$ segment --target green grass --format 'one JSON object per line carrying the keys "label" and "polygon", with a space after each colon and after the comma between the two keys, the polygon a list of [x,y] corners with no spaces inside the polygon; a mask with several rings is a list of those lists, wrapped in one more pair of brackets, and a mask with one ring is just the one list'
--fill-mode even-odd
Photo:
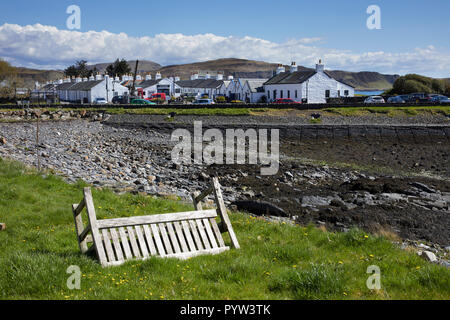
{"label": "green grass", "polygon": [[[0,160],[0,221],[7,223],[7,229],[0,232],[0,299],[450,299],[450,271],[443,267],[429,264],[413,253],[398,249],[387,239],[354,229],[347,233],[331,233],[311,226],[303,227],[269,222],[240,213],[231,213],[230,217],[241,246],[240,250],[231,250],[220,255],[199,257],[183,261],[172,259],[153,258],[146,261],[132,261],[118,267],[102,268],[97,261],[80,253],[76,239],[70,205],[81,200],[84,183],[68,184],[53,175],[43,175],[14,162]],[[98,218],[107,218],[182,211],[192,209],[192,205],[169,199],[127,194],[119,196],[108,190],[92,189]],[[70,265],[78,265],[82,271],[81,290],[69,290],[66,285],[69,275],[65,272]],[[366,286],[368,275],[366,271],[369,265],[378,265],[381,270],[381,290],[371,291]],[[229,243],[227,235],[224,240]]]}
{"label": "green grass", "polygon": [[324,111],[333,114],[344,116],[361,116],[373,114],[378,115],[382,115],[394,117],[395,116],[415,116],[421,114],[437,114],[450,115],[450,106],[441,106],[419,107],[406,106],[404,107],[361,107],[339,108],[330,108],[324,109]]}

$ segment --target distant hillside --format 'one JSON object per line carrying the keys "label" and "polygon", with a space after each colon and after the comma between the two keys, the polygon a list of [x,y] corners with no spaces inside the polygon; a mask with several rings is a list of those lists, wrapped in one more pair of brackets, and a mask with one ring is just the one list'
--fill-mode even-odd
{"label": "distant hillside", "polygon": [[[277,67],[277,63],[270,63],[259,61],[229,58],[230,59],[221,59],[189,64],[165,66],[159,69],[163,76],[179,76],[183,79],[189,79],[194,72],[203,71],[223,71],[225,76],[232,75],[236,78],[268,78],[272,77],[274,71]],[[385,75],[375,72],[363,72],[329,71],[337,80],[341,80],[356,87],[359,90],[381,90],[390,89],[395,81],[400,76],[396,75]],[[302,66],[298,66],[298,70],[312,70]],[[289,66],[285,66],[286,70],[289,70]]]}
{"label": "distant hillside", "polygon": [[[232,75],[236,78],[270,78],[277,67],[277,63],[270,63],[259,61],[231,58],[187,64],[164,66],[152,61],[139,61],[138,73],[142,74],[151,73],[153,76],[158,70],[165,77],[174,76],[178,76],[182,79],[189,79],[192,74],[199,71],[220,71],[224,72],[225,76]],[[354,86],[359,90],[382,90],[391,89],[398,75],[386,75],[375,72],[363,72],[329,71],[336,79],[341,80]],[[17,68],[19,77],[24,79],[26,87],[33,88],[36,80],[42,83],[62,78],[64,76],[63,71],[51,70],[37,70],[25,68]],[[89,65],[90,70],[96,68],[100,73],[105,71],[110,62],[92,65]],[[135,66],[135,59],[128,62],[133,73]],[[299,65],[298,70],[311,70]],[[285,66],[286,70],[289,70],[289,66]]]}
{"label": "distant hillside", "polygon": [[23,86],[27,88],[33,89],[35,86],[35,82],[44,83],[48,81],[53,81],[61,78],[65,75],[63,71],[49,70],[39,70],[19,67],[16,68],[17,76],[23,80],[24,82]]}
{"label": "distant hillside", "polygon": [[[161,69],[161,65],[157,63],[152,61],[140,60],[138,66],[138,73],[144,74],[145,73],[155,72],[156,70]],[[110,62],[108,63],[102,63],[98,64],[90,65],[87,67],[91,70],[95,68],[101,73],[105,72],[107,67],[114,62]],[[136,60],[129,60],[131,61],[127,61],[129,66],[133,73],[134,73],[135,68]]]}

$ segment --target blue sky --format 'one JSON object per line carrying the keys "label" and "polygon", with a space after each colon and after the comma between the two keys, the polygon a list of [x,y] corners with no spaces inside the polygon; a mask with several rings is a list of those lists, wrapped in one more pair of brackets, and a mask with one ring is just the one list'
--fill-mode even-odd
{"label": "blue sky", "polygon": [[[17,0],[3,2],[0,14],[0,26],[6,24],[15,24],[23,27],[38,24],[55,27],[59,30],[67,30],[66,23],[67,18],[66,9],[69,5],[76,4],[81,8],[81,33],[104,30],[114,34],[124,33],[131,38],[153,37],[159,34],[182,34],[186,37],[209,33],[219,37],[233,37],[241,39],[248,37],[270,41],[272,43],[285,44],[292,40],[318,38],[314,43],[303,42],[303,44],[319,48],[321,52],[335,52],[359,55],[371,52],[386,52],[392,55],[414,53],[418,48],[425,49],[432,45],[433,51],[444,57],[441,61],[447,63],[450,50],[450,43],[448,35],[450,30],[450,0],[432,0],[428,1],[408,0],[385,1],[381,0],[345,0],[341,1],[329,0],[316,1],[296,0],[239,0],[220,1],[216,0],[122,1],[48,0],[32,1]],[[369,30],[366,26],[366,21],[369,16],[366,12],[367,7],[373,4],[378,5],[381,9],[382,30]],[[155,61],[164,64],[182,62],[189,62],[188,59],[196,60],[194,56],[179,57],[175,53],[172,58]],[[330,59],[330,65],[335,68],[351,67],[351,63]],[[30,55],[29,64],[37,65],[50,65],[48,60],[42,61]],[[11,57],[3,57],[15,62],[26,64],[26,58],[22,52],[19,58]],[[295,58],[301,48],[293,46],[288,54]],[[429,72],[445,76],[450,76],[447,69]],[[374,71],[383,71],[383,63],[374,66]],[[0,39],[0,56],[2,56],[1,48],[8,46]],[[396,71],[387,65],[384,72]],[[277,55],[271,54],[266,58],[273,58]],[[62,60],[54,65],[65,64]],[[365,68],[370,67],[370,63],[366,62]],[[289,58],[280,56],[280,60]]]}

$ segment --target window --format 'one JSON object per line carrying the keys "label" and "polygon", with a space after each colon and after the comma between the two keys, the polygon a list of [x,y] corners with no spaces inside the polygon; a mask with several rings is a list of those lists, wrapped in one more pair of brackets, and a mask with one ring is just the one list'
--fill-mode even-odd
{"label": "window", "polygon": [[337,93],[338,95],[339,98],[341,96],[340,91],[339,89]]}
{"label": "window", "polygon": [[280,98],[283,98],[283,90],[280,90]]}
{"label": "window", "polygon": [[273,90],[273,99],[276,99],[277,97],[277,90]]}
{"label": "window", "polygon": [[270,90],[268,90],[267,95],[268,99],[270,99]]}
{"label": "window", "polygon": [[287,93],[287,98],[290,98],[290,90],[288,90]]}
{"label": "window", "polygon": [[298,98],[298,92],[299,91],[295,90],[295,98]]}
{"label": "window", "polygon": [[345,96],[349,96],[349,90],[345,90],[344,93]]}
{"label": "window", "polygon": [[328,98],[330,97],[330,90],[326,90],[325,93],[325,97]]}

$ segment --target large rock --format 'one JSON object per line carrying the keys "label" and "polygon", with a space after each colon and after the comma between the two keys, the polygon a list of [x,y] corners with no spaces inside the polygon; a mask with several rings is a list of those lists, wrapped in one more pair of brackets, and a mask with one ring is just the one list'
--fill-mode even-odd
{"label": "large rock", "polygon": [[436,256],[433,252],[429,251],[423,251],[421,257],[428,261],[433,263],[438,261],[437,257]]}

